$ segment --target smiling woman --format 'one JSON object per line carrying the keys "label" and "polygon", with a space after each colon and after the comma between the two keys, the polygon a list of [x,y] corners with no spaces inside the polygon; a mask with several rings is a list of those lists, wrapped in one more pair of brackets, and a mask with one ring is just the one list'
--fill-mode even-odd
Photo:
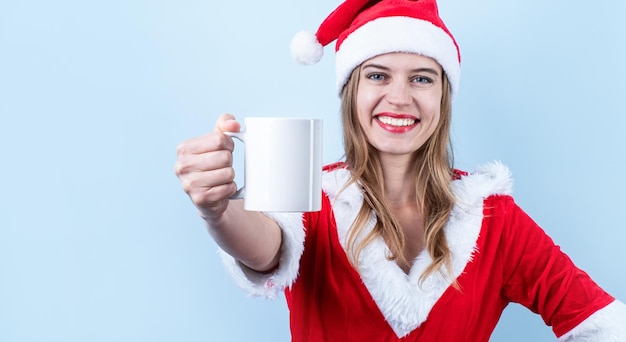
{"label": "smiling woman", "polygon": [[225,265],[239,285],[252,294],[272,298],[284,292],[290,312],[292,341],[488,341],[508,303],[518,303],[541,316],[560,341],[622,341],[626,339],[626,306],[605,291],[570,260],[536,222],[521,209],[512,197],[512,181],[509,169],[497,161],[470,173],[454,168],[450,139],[452,101],[459,91],[460,53],[454,37],[440,18],[435,0],[347,0],[328,16],[315,34],[299,33],[291,44],[295,60],[311,65],[321,60],[323,47],[336,40],[337,91],[340,95],[345,160],[324,167],[322,178],[322,210],[314,212],[253,212],[244,210],[241,201],[230,199],[236,189],[232,164],[233,141],[223,132],[238,132],[241,126],[232,114],[219,116],[213,133],[180,143],[175,171],[218,245]]}
{"label": "smiling woman", "polygon": [[362,132],[373,147],[377,149],[380,154],[405,154],[410,159],[412,154],[424,144],[433,133],[438,125],[441,111],[440,107],[443,89],[443,80],[441,68],[437,62],[431,58],[415,54],[403,53],[389,53],[373,57],[362,65],[358,76],[356,96],[356,106],[360,125]]}
{"label": "smiling woman", "polygon": [[[0,284],[0,342],[60,341],[67,342],[290,341],[289,311],[281,290],[276,300],[250,299],[228,276],[215,252],[217,248],[172,171],[173,150],[180,141],[212,131],[219,114],[227,110],[242,118],[267,115],[317,117],[324,119],[323,163],[345,162],[339,92],[335,85],[335,42],[325,48],[325,56],[314,67],[302,67],[290,59],[289,40],[301,28],[316,28],[343,0],[206,1],[202,0],[168,1],[138,0],[128,1],[30,0],[0,2]],[[451,134],[454,145],[454,168],[475,171],[478,164],[501,159],[513,172],[515,202],[539,223],[569,257],[611,295],[624,301],[626,295],[624,202],[626,159],[622,150],[626,143],[624,105],[626,66],[626,1],[517,0],[497,1],[439,0],[439,12],[461,48],[463,69],[459,90],[454,99]],[[516,303],[506,307],[489,341],[498,342],[554,341],[554,333],[539,315]],[[406,291],[406,283],[388,281],[380,292],[398,294],[380,308],[397,308],[423,293]],[[373,199],[393,208],[400,225],[411,211],[371,190]],[[238,185],[243,186],[243,143],[235,141],[234,166]],[[336,200],[335,221],[349,221],[345,201]],[[476,289],[458,278],[463,294]],[[456,204],[464,200],[462,188],[454,188]],[[401,281],[404,267],[389,268]],[[474,260],[492,250],[490,244],[486,250],[476,250]],[[345,261],[339,252],[333,260],[338,267]],[[346,315],[362,310],[360,306],[345,310]],[[450,250],[465,250],[450,240]],[[339,300],[351,296],[345,288]],[[350,283],[360,292],[362,282]],[[382,210],[375,218],[387,221]],[[460,308],[472,317],[473,308]],[[384,248],[394,243],[390,234]],[[352,66],[340,78],[359,68]],[[405,234],[406,241],[419,240]]]}

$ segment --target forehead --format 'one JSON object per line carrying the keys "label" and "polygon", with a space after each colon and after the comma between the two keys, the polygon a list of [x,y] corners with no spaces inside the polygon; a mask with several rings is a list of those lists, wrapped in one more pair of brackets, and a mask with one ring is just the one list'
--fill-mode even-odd
{"label": "forehead", "polygon": [[420,54],[400,52],[393,52],[379,55],[366,60],[363,64],[364,67],[370,64],[386,66],[390,67],[395,66],[409,66],[413,68],[418,68],[425,67],[432,68],[436,70],[441,70],[441,66],[432,58]]}

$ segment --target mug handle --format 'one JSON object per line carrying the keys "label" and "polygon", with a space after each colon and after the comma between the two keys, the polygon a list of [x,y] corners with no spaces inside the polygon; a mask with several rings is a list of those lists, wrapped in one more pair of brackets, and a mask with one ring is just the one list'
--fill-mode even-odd
{"label": "mug handle", "polygon": [[[226,135],[235,138],[239,140],[243,143],[245,143],[244,136],[244,132],[224,132],[222,133]],[[230,199],[244,199],[245,189],[245,183],[241,188],[236,191],[233,195],[228,198]]]}

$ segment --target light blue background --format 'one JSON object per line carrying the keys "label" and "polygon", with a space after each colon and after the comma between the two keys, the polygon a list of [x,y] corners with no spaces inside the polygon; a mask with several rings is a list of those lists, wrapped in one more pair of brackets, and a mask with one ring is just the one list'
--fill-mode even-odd
{"label": "light blue background", "polygon": [[[293,64],[288,47],[291,36],[301,29],[314,30],[339,1],[307,0],[240,1],[0,0],[0,342],[81,341],[288,341],[288,315],[283,298],[273,301],[249,298],[236,287],[220,265],[213,243],[173,173],[177,143],[212,130],[217,115],[227,111],[239,116],[310,116],[324,118],[324,160],[331,163],[342,157],[337,98],[334,92],[334,57],[330,46],[322,62],[310,68]],[[571,258],[609,292],[625,301],[626,225],[624,221],[626,118],[624,107],[626,68],[626,7],[624,0],[589,1],[541,0],[478,1],[440,0],[440,11],[461,46],[463,61],[460,93],[454,105],[453,135],[458,168],[469,169],[493,160],[501,160],[514,171],[516,201],[539,222]],[[550,341],[555,339],[540,318],[518,305],[509,306],[493,336],[493,341]]]}

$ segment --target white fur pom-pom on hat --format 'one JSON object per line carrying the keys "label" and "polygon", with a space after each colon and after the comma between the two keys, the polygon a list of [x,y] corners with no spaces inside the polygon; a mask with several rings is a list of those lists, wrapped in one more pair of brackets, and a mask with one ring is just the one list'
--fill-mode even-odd
{"label": "white fur pom-pom on hat", "polygon": [[310,32],[304,31],[299,31],[292,39],[290,48],[291,54],[295,61],[301,64],[310,65],[315,64],[320,61],[323,55],[323,47],[318,40],[316,35]]}

